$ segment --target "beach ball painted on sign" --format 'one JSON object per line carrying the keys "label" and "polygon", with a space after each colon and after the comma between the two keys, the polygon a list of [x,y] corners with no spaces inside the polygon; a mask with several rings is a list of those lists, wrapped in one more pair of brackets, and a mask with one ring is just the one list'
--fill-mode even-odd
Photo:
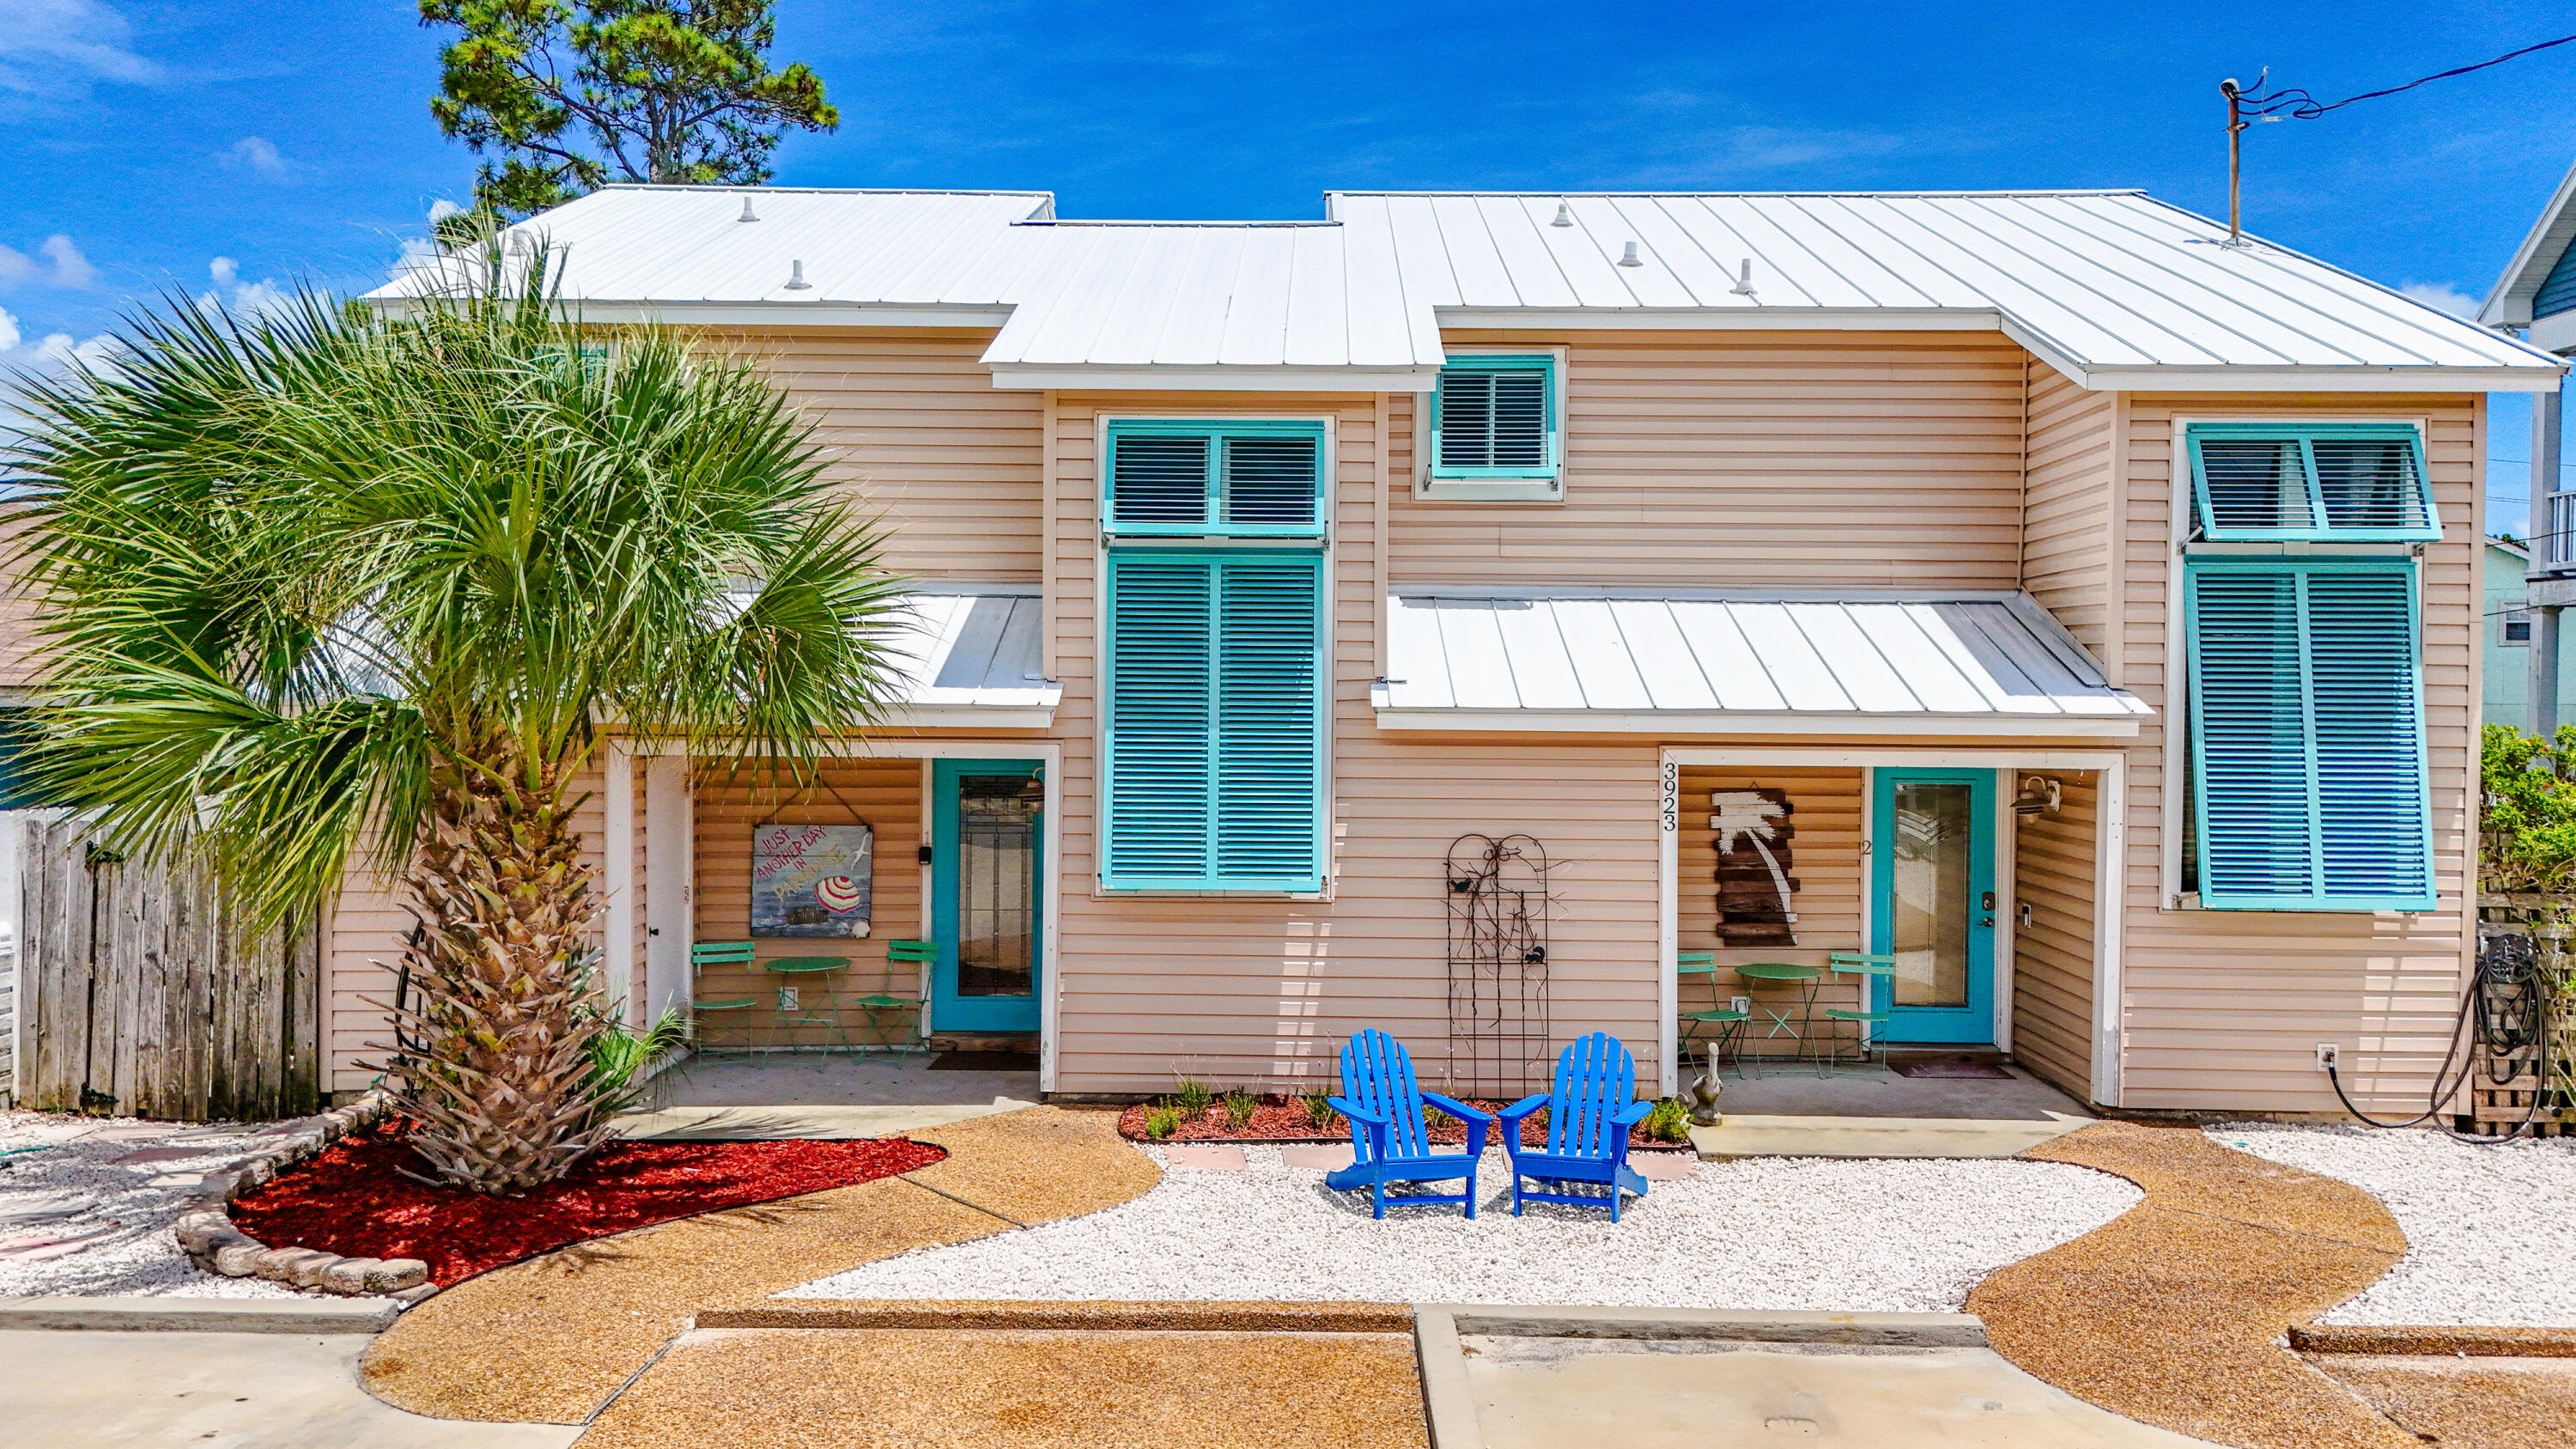
{"label": "beach ball painted on sign", "polygon": [[754,831],[751,930],[753,936],[863,937],[869,934],[873,879],[873,831],[866,825],[807,825],[765,825]]}

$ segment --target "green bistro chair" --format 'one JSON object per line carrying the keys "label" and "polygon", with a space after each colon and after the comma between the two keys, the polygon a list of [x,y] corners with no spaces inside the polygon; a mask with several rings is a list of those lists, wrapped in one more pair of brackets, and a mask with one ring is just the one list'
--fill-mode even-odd
{"label": "green bistro chair", "polygon": [[[1894,955],[1835,952],[1828,956],[1828,970],[1837,976],[1857,976],[1860,980],[1864,1009],[1829,1008],[1823,1013],[1830,1023],[1853,1023],[1857,1028],[1858,1060],[1869,1063],[1872,1052],[1884,1053],[1882,1034],[1890,1019],[1889,1011],[1868,1009],[1880,980],[1892,980],[1897,964]],[[1841,1036],[1831,1031],[1819,1034],[1814,1045],[1819,1075],[1824,1075],[1841,1056]]]}
{"label": "green bistro chair", "polygon": [[894,968],[900,964],[936,964],[939,952],[938,942],[897,938],[888,942],[885,991],[858,998],[852,1004],[867,1015],[871,1036],[888,1049],[899,1049],[894,1034],[906,1013],[916,1013],[909,1040],[917,1040],[919,1036],[918,999],[895,993]]}
{"label": "green bistro chair", "polygon": [[[692,945],[690,954],[693,982],[709,965],[748,966],[754,961],[755,947],[750,940],[740,942],[698,943]],[[711,1014],[726,1016],[736,1013],[746,1013],[761,1004],[758,996],[729,997],[712,999],[694,995],[691,1004],[693,1041],[697,1030],[696,1017]],[[750,1045],[750,1036],[746,1026],[745,1044]]]}
{"label": "green bistro chair", "polygon": [[846,957],[833,956],[775,958],[758,964],[761,970],[779,979],[775,984],[777,995],[774,1026],[781,1045],[790,1045],[786,1039],[797,1027],[823,1027],[844,1050],[855,1048],[843,1023],[838,979],[830,973],[845,972],[852,962]]}
{"label": "green bistro chair", "polygon": [[1685,1027],[1679,1053],[1686,1058],[1689,1046],[1701,1042],[1707,1055],[1710,1072],[1714,1075],[1721,1052],[1738,1067],[1739,1079],[1745,1075],[1740,1042],[1750,1014],[1724,1005],[1717,978],[1724,969],[1716,963],[1714,951],[1678,951],[1675,968],[1676,978],[1705,977],[1711,998],[1711,1009],[1680,1013]]}

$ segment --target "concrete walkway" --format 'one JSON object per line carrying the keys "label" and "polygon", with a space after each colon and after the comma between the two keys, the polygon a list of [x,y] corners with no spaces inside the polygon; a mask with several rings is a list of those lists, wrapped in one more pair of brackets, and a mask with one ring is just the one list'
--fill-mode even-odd
{"label": "concrete walkway", "polygon": [[630,1137],[680,1141],[805,1139],[854,1140],[904,1134],[1037,1105],[1036,1073],[934,1069],[929,1053],[780,1053],[769,1056],[727,1055],[695,1057],[653,1079],[645,1110],[620,1116],[617,1126]]}
{"label": "concrete walkway", "polygon": [[389,1406],[361,1389],[356,1365],[372,1339],[362,1334],[309,1335],[215,1332],[101,1332],[0,1330],[0,1376],[7,1384],[0,1417],[0,1443],[33,1446],[130,1446],[136,1449],[485,1449],[564,1449],[580,1431],[568,1425],[470,1423],[424,1417]]}
{"label": "concrete walkway", "polygon": [[1691,1129],[1691,1141],[1702,1158],[1749,1157],[1916,1158],[1997,1158],[2014,1156],[2096,1121],[2079,1103],[2024,1070],[2008,1067],[2009,1078],[1907,1078],[1881,1066],[1840,1066],[1820,1076],[1814,1068],[1783,1063],[1738,1078],[1731,1068],[1720,1075],[1722,1124]]}

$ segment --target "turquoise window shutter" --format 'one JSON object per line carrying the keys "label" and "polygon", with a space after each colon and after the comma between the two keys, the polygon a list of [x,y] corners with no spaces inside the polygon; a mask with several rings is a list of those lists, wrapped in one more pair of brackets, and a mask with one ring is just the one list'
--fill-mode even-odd
{"label": "turquoise window shutter", "polygon": [[1472,356],[1453,360],[1442,370],[1432,403],[1431,473],[1437,478],[1542,478],[1555,476],[1561,455],[1555,358],[1547,353],[1527,356]]}
{"label": "turquoise window shutter", "polygon": [[1323,426],[1320,422],[1155,420],[1113,420],[1107,430],[1108,461],[1104,470],[1104,527],[1113,539],[1225,537],[1242,538],[1320,539],[1327,523]]}
{"label": "turquoise window shutter", "polygon": [[2212,542],[2285,541],[2395,542],[2439,539],[2442,530],[2430,499],[2421,439],[2412,425],[2348,424],[2229,424],[2192,424],[2186,434],[2200,537]]}
{"label": "turquoise window shutter", "polygon": [[1110,889],[1314,891],[1322,889],[1322,781],[1325,675],[1321,555],[1309,552],[1213,552],[1133,549],[1110,554],[1103,884]]}
{"label": "turquoise window shutter", "polygon": [[2202,905],[2215,909],[2426,911],[2434,902],[2414,567],[2409,560],[2282,560],[2198,559],[2186,571],[2189,709],[2197,817],[2193,823]]}

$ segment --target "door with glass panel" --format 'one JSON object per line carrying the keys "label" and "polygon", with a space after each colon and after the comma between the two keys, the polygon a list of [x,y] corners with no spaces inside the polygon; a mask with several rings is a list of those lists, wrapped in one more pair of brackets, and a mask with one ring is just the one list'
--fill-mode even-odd
{"label": "door with glass panel", "polygon": [[1997,902],[1994,850],[1995,774],[1976,770],[1880,770],[1873,772],[1871,952],[1894,956],[1894,974],[1875,983],[1873,1009],[1889,1013],[1885,1041],[1987,1045],[1994,1040],[1993,951]]}
{"label": "door with glass panel", "polygon": [[1043,780],[1037,762],[940,759],[933,762],[932,925],[939,949],[932,974],[931,1025],[935,1033],[1036,1031],[1039,1027],[1038,990],[1041,945]]}

